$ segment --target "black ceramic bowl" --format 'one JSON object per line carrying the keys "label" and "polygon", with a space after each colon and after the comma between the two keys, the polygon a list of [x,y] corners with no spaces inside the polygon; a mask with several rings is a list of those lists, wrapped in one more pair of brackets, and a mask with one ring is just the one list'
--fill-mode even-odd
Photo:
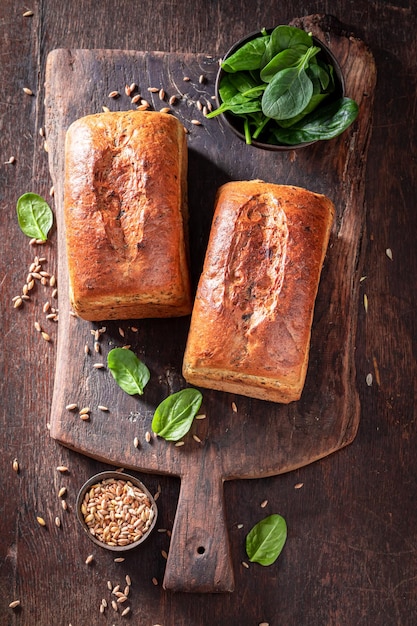
{"label": "black ceramic bowl", "polygon": [[[140,480],[123,472],[107,471],[92,476],[81,488],[78,495],[76,505],[77,517],[83,529],[94,543],[99,546],[115,552],[122,552],[136,547],[147,539],[155,525],[158,512],[154,498]],[[127,535],[128,543],[123,540],[121,545],[112,531],[103,536],[102,531],[91,533],[91,527],[95,524],[94,520],[89,521],[87,517],[95,514],[105,516],[113,506],[109,502],[110,495],[103,493],[101,497],[99,493],[103,486],[115,485],[120,486],[117,498],[126,500],[126,505],[136,510],[144,505],[143,525],[140,521],[135,532],[130,531]],[[133,519],[140,518],[140,509],[137,515],[133,515],[130,522],[120,523],[121,533],[119,537],[123,536],[127,524],[133,525]],[[112,526],[110,521],[102,521],[98,517],[97,522],[98,527]],[[94,490],[97,486],[99,487],[97,497]],[[116,518],[120,513],[120,508],[115,516]],[[97,500],[96,506],[91,500]],[[106,495],[108,495],[106,504]]]}
{"label": "black ceramic bowl", "polygon": [[[330,95],[326,103],[339,99],[345,95],[345,88],[344,81],[340,66],[336,58],[327,46],[320,40],[313,36],[312,38],[314,45],[321,48],[319,56],[329,64],[333,66],[336,86],[334,93]],[[219,116],[227,127],[244,142],[246,143],[242,119],[235,115],[227,111]],[[272,151],[286,151],[299,149],[311,145],[317,141],[306,142],[293,145],[267,143],[260,140],[253,140],[250,145],[259,148]],[[245,44],[261,35],[260,31],[256,31],[236,42],[228,51],[221,60],[224,61]],[[219,93],[220,82],[226,73],[220,66],[216,79],[215,88],[216,102],[218,107],[222,102]],[[266,30],[269,35],[275,29],[271,28]]]}

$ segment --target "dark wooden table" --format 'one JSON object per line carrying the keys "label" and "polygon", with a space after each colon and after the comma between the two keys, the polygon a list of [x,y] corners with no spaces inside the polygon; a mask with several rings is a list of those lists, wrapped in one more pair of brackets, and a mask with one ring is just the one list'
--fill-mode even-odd
{"label": "dark wooden table", "polygon": [[[33,249],[19,229],[14,212],[18,196],[32,190],[51,200],[48,164],[43,142],[45,61],[53,48],[110,48],[222,54],[236,39],[257,28],[286,22],[305,13],[305,3],[295,1],[255,3],[251,0],[141,3],[130,0],[76,3],[47,0],[25,4],[3,0],[0,7],[1,128],[0,181],[2,348],[1,396],[0,617],[1,625],[54,626],[133,623],[145,626],[237,625],[304,626],[410,626],[417,623],[417,524],[416,329],[417,139],[415,118],[417,9],[411,1],[377,2],[309,3],[308,13],[331,12],[372,49],[378,72],[372,133],[365,181],[366,249],[356,337],[357,388],[361,404],[360,428],[354,442],[342,450],[302,469],[275,477],[225,482],[226,515],[235,577],[235,592],[218,594],[172,593],[161,588],[170,536],[161,532],[117,564],[110,553],[94,550],[77,525],[74,508],[77,489],[90,475],[110,467],[66,449],[49,437],[48,425],[55,369],[55,322],[48,326],[51,342],[44,342],[34,326],[46,299],[58,306],[41,288],[21,310],[14,308],[12,298],[20,292],[35,253],[45,257],[45,270],[52,274],[57,272],[56,231],[45,246]],[[273,511],[285,516],[289,530],[286,547],[275,565],[245,567],[244,535],[254,521]],[[144,477],[152,492],[161,491],[159,529],[173,527],[180,480],[155,474]],[[125,575],[131,576],[130,614],[124,618],[108,609],[100,615],[101,598],[110,599],[107,581],[125,586]],[[65,498],[56,495],[63,486],[68,490]],[[88,554],[94,553],[93,563],[85,564]],[[68,472],[56,471],[58,466],[67,466]],[[367,294],[367,312],[362,303]],[[36,517],[46,520],[44,528]],[[20,606],[8,606],[18,599]]]}

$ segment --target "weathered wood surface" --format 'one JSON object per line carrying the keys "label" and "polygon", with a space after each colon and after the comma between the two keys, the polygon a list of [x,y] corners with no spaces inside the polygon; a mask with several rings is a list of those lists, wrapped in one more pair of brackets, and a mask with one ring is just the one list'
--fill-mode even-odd
{"label": "weathered wood surface", "polygon": [[[222,54],[235,40],[260,26],[286,22],[306,9],[302,2],[264,2],[261,6],[244,0],[228,5],[204,2],[168,4],[121,2],[84,3],[80,6],[48,0],[33,3],[34,17],[24,18],[15,3],[5,0],[0,7],[2,94],[0,178],[2,245],[2,410],[0,414],[3,476],[0,505],[2,531],[0,542],[0,622],[5,625],[123,623],[122,617],[98,614],[101,597],[109,598],[105,580],[122,583],[126,572],[132,576],[132,621],[148,624],[259,624],[360,625],[413,624],[417,608],[415,589],[417,526],[416,494],[415,345],[416,329],[415,180],[416,138],[415,105],[416,9],[406,3],[342,3],[333,9],[350,30],[369,45],[379,66],[374,118],[366,175],[356,185],[364,185],[367,228],[363,236],[364,278],[359,287],[356,337],[352,336],[361,408],[360,426],[353,444],[315,463],[281,475],[249,480],[227,481],[224,485],[225,516],[235,579],[234,594],[172,594],[161,587],[167,564],[159,550],[169,550],[169,536],[159,533],[118,565],[109,554],[94,550],[77,525],[73,509],[77,490],[85,478],[109,465],[78,454],[51,439],[46,427],[52,399],[56,350],[56,325],[45,320],[41,308],[52,292],[39,287],[23,310],[15,311],[9,300],[20,291],[35,252],[47,257],[47,270],[57,273],[57,231],[42,249],[29,248],[13,216],[18,195],[32,189],[48,198],[51,182],[39,127],[44,125],[44,85],[46,56],[54,48],[161,50],[168,52]],[[254,522],[273,511],[285,515],[290,529],[286,548],[275,566],[243,568],[245,535]],[[173,476],[146,473],[141,476],[154,492],[161,485],[159,526],[172,529],[181,482]],[[44,343],[32,325],[38,318],[50,333],[53,341]],[[56,492],[63,483],[68,489],[68,510],[63,512]],[[21,609],[16,614],[7,606],[15,597],[21,599]],[[59,475],[55,469],[60,463],[69,466],[69,474]],[[12,458],[20,460],[20,474],[12,472]],[[36,514],[45,516],[47,528],[37,525]],[[360,306],[365,292],[369,299],[368,313]],[[84,560],[93,551],[95,564],[86,567]],[[25,85],[34,89],[33,98],[22,93]],[[63,520],[60,530],[53,524],[56,514]],[[366,375],[373,373],[373,385],[366,385]],[[318,179],[327,177],[325,163]],[[3,165],[13,155],[15,165]],[[293,182],[293,169],[285,182]],[[392,249],[392,261],[385,252]]]}
{"label": "weathered wood surface", "polygon": [[[364,186],[356,182],[364,179],[376,74],[372,56],[362,42],[331,32],[332,52],[341,59],[347,93],[358,101],[362,111],[359,122],[340,139],[298,153],[275,154],[247,147],[215,120],[205,120],[195,104],[211,102],[218,64],[215,58],[198,55],[114,51],[56,50],[49,56],[46,74],[46,126],[49,160],[55,192],[58,228],[58,271],[60,279],[60,309],[55,386],[51,415],[51,435],[69,447],[105,461],[138,470],[172,474],[181,477],[180,496],[164,581],[165,587],[177,590],[208,591],[232,591],[233,575],[229,553],[221,488],[224,479],[253,478],[283,473],[321,458],[353,441],[359,421],[359,402],[356,388],[353,340],[357,315],[359,282],[362,269],[362,237],[365,221]],[[166,396],[186,385],[180,375],[189,319],[89,323],[70,315],[63,215],[64,140],[67,127],[78,117],[99,111],[109,92],[116,90],[123,94],[124,85],[134,81],[156,110],[167,104],[147,91],[147,87],[163,88],[167,97],[179,95],[179,102],[171,108],[189,131],[190,172],[189,181],[190,240],[193,274],[198,278],[215,199],[211,196],[225,178],[237,180],[255,177],[277,183],[284,180],[330,196],[338,209],[317,303],[308,376],[301,401],[286,406],[205,390],[202,410],[208,418],[196,422],[181,449],[157,437],[148,445],[144,434],[151,429],[153,411]],[[109,371],[93,369],[94,362],[106,363],[106,355],[111,347],[128,344],[151,368],[151,379],[142,398],[132,397],[117,388]],[[87,422],[64,408],[74,402],[80,407],[93,407]],[[95,353],[93,330],[105,326],[106,331],[100,338],[100,354]],[[122,96],[112,103],[114,109],[131,108],[130,98]],[[316,23],[315,31],[325,40],[326,35]],[[111,408],[106,414],[96,408],[99,404]],[[135,436],[142,443],[138,449],[133,446]],[[199,119],[201,126],[192,125],[191,119]],[[234,401],[239,411],[231,410]]]}

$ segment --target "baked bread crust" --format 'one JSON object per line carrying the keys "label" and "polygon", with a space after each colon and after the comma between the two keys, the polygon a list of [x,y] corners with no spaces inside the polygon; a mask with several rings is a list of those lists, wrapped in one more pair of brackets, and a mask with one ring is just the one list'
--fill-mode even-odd
{"label": "baked bread crust", "polygon": [[174,116],[153,112],[124,111],[103,113],[83,117],[71,125],[66,134],[64,208],[71,305],[81,318],[92,321],[115,319],[182,316],[190,313],[192,306],[188,261],[187,232],[187,144],[183,126]]}
{"label": "baked bread crust", "polygon": [[334,217],[334,206],[327,197],[297,187],[272,184],[259,181],[241,181],[224,184],[218,191],[208,247],[194,305],[183,365],[183,376],[190,384],[286,404],[299,399],[304,385],[308,363],[311,328],[320,275]]}

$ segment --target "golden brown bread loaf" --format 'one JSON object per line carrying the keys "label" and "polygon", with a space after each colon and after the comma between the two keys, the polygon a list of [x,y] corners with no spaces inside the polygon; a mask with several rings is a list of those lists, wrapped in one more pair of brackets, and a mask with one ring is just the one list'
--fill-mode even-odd
{"label": "golden brown bread loaf", "polygon": [[71,304],[75,312],[86,320],[95,320],[182,316],[190,313],[192,306],[186,240],[187,206],[186,202],[187,150],[184,128],[175,117],[155,112],[124,111],[96,114],[79,119],[69,127],[66,137],[64,207]]}
{"label": "golden brown bread loaf", "polygon": [[183,374],[186,380],[195,385],[287,404],[300,398],[306,377],[314,305],[322,266],[334,216],[334,206],[327,197],[297,187],[271,184],[260,181],[228,182],[218,190],[214,217],[202,274],[199,282],[183,364]]}

